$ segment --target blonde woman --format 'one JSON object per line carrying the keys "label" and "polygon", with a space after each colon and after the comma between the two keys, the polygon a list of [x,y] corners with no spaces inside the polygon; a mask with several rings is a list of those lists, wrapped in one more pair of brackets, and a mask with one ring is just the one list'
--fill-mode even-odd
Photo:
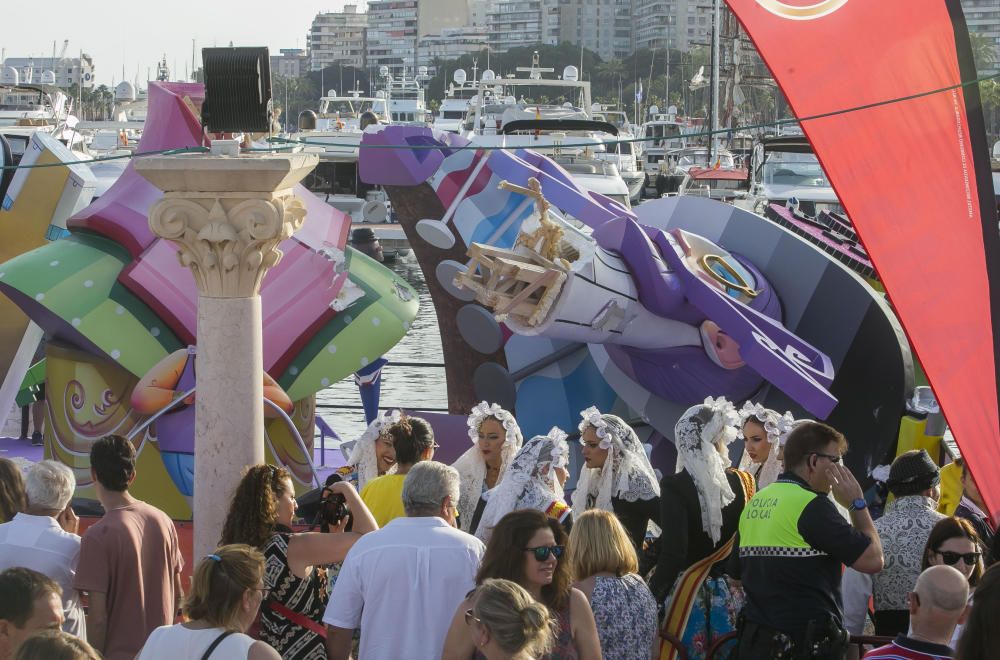
{"label": "blonde woman", "polygon": [[476,589],[472,599],[472,607],[464,612],[465,624],[472,629],[471,635],[479,655],[488,660],[528,660],[541,657],[547,654],[552,647],[554,623],[547,608],[532,597],[529,592],[515,582],[502,579],[487,579]]}
{"label": "blonde woman", "polygon": [[637,556],[627,532],[614,514],[600,509],[593,509],[584,513],[574,524],[570,534],[569,549],[570,568],[579,581],[574,586],[585,594],[593,610],[601,645],[602,657],[620,660],[646,660],[650,657],[657,634],[657,605],[650,590],[638,574]]}
{"label": "blonde woman", "polygon": [[220,547],[199,562],[192,580],[192,588],[186,599],[183,610],[189,622],[168,626],[162,626],[152,631],[136,660],[176,660],[180,658],[245,658],[249,660],[275,660],[281,657],[272,647],[245,634],[257,615],[260,605],[267,595],[267,590],[264,586],[264,557],[259,551],[247,545],[235,544]]}
{"label": "blonde woman", "polygon": [[482,402],[474,407],[467,421],[469,435],[473,446],[460,456],[452,466],[460,473],[460,497],[458,505],[459,523],[462,530],[471,534],[475,533],[489,497],[487,493],[497,486],[504,477],[507,468],[523,444],[522,434],[514,416],[498,405]]}

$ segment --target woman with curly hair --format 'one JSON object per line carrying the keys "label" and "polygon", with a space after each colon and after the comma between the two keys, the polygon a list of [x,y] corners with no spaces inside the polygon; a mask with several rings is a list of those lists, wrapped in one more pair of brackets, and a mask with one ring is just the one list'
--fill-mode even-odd
{"label": "woman with curly hair", "polygon": [[353,532],[344,532],[349,518],[345,516],[331,533],[293,533],[291,528],[297,507],[291,475],[286,469],[267,464],[249,467],[233,497],[219,544],[243,543],[261,549],[266,559],[269,596],[261,608],[260,637],[278,651],[285,660],[314,660],[326,658],[325,643],[326,629],[320,622],[328,599],[328,579],[325,565],[343,561],[347,553],[362,534],[378,529],[377,524],[352,485],[346,482],[334,483],[328,490],[345,498],[353,519]]}
{"label": "woman with curly hair", "polygon": [[657,478],[642,444],[633,429],[617,415],[602,414],[595,406],[580,412],[582,419],[579,425],[580,437],[585,463],[582,469],[572,498],[574,518],[579,518],[586,510],[597,508],[613,512],[627,530],[638,555],[642,555],[642,547],[649,522],[658,520],[660,488]]}
{"label": "woman with curly hair", "polygon": [[[493,530],[475,582],[480,586],[489,578],[509,580],[524,588],[539,602],[545,605],[557,622],[556,638],[550,653],[544,657],[551,660],[601,659],[601,648],[593,613],[586,597],[579,589],[573,588],[570,566],[564,557],[567,535],[558,522],[538,510],[517,510],[505,515]],[[465,612],[474,606],[474,591],[459,606],[454,616],[445,643],[442,660],[465,660],[484,657],[477,650],[472,630],[465,622]]]}
{"label": "woman with curly hair", "polygon": [[16,463],[6,458],[0,458],[0,523],[11,521],[17,513],[25,512],[27,506],[24,482],[21,471]]}
{"label": "woman with curly hair", "polygon": [[475,534],[488,499],[488,493],[501,482],[511,461],[521,447],[523,441],[520,429],[513,415],[496,404],[489,404],[485,400],[474,407],[467,421],[468,433],[473,445],[451,465],[459,472],[461,485],[458,509],[460,527],[464,531]]}

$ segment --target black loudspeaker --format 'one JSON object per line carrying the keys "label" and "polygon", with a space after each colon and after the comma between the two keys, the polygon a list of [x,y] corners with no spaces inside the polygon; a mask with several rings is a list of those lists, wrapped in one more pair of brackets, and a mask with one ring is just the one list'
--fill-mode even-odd
{"label": "black loudspeaker", "polygon": [[202,53],[205,87],[205,98],[202,108],[202,122],[209,132],[268,132],[271,125],[271,81],[269,65],[269,52],[267,47],[225,47],[221,48],[203,48]]}

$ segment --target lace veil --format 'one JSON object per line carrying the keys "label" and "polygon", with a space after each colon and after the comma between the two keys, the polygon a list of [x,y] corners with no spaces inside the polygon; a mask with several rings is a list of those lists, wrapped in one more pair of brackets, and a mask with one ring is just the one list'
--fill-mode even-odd
{"label": "lace veil", "polygon": [[552,502],[563,500],[563,489],[556,475],[556,467],[567,468],[569,455],[565,432],[554,426],[547,435],[536,436],[527,441],[511,462],[503,479],[491,492],[475,535],[486,543],[499,520],[509,512],[519,509],[534,509],[545,512]]}
{"label": "lace veil", "polygon": [[691,407],[680,417],[675,426],[675,441],[678,452],[677,471],[686,470],[695,483],[702,515],[702,527],[715,544],[719,542],[723,523],[722,509],[736,498],[724,472],[729,464],[716,448],[720,445],[727,445],[735,439],[739,416],[732,404],[724,398],[713,399],[709,396],[704,403]]}
{"label": "lace veil", "polygon": [[[367,482],[379,476],[378,469],[378,460],[375,447],[376,441],[386,429],[401,419],[401,411],[397,409],[377,415],[361,436],[356,440],[348,460],[348,465],[354,466],[357,473],[357,491],[361,491]],[[396,472],[397,467],[394,463],[386,474],[392,474]]]}
{"label": "lace veil", "polygon": [[588,499],[594,497],[594,507],[613,512],[611,498],[616,497],[632,502],[642,499],[652,499],[659,496],[659,483],[643,446],[633,429],[618,416],[600,413],[594,406],[581,412],[582,420],[579,426],[581,435],[589,426],[594,428],[601,446],[609,451],[607,459],[601,468],[588,468],[584,464],[579,477],[573,499],[573,515],[576,520],[587,510]]}
{"label": "lace veil", "polygon": [[501,464],[497,484],[502,483],[506,471],[512,459],[521,447],[523,441],[520,429],[513,415],[496,404],[489,404],[484,401],[474,407],[467,420],[469,436],[473,445],[452,464],[459,473],[460,479],[460,493],[458,507],[461,530],[468,532],[485,483],[487,466],[478,447],[478,436],[479,428],[486,419],[491,418],[499,422],[505,431],[506,435],[501,450]]}

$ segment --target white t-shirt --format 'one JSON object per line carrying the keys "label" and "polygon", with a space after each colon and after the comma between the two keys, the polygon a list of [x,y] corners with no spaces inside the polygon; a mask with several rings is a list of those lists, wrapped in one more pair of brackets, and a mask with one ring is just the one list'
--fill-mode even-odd
{"label": "white t-shirt", "polygon": [[373,659],[421,660],[440,657],[451,619],[458,605],[474,587],[474,582],[485,547],[479,539],[452,527],[439,517],[395,518],[382,529],[363,536],[350,550],[335,583],[323,620],[327,624],[346,629],[361,628],[359,660]]}
{"label": "white t-shirt", "polygon": [[[210,628],[197,630],[188,628],[183,624],[158,627],[152,632],[138,655],[136,660],[199,660],[218,637],[225,631],[221,628]],[[231,633],[212,651],[211,660],[238,659],[248,658],[249,648],[257,641],[243,633]]]}
{"label": "white t-shirt", "polygon": [[63,593],[64,631],[86,640],[86,628],[84,612],[78,593],[73,587],[80,551],[80,536],[64,531],[53,517],[18,513],[10,522],[0,525],[0,570],[15,567],[24,567],[44,574],[60,585]]}

